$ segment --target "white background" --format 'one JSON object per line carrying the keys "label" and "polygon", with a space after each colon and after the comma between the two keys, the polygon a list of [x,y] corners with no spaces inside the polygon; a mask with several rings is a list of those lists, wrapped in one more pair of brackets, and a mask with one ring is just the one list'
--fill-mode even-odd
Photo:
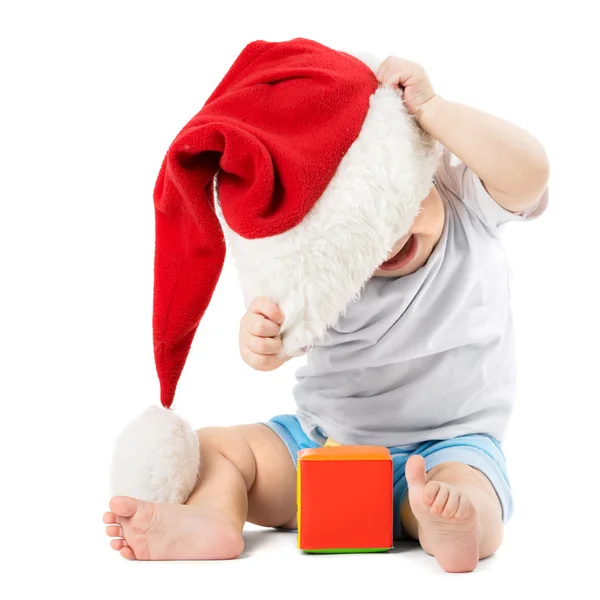
{"label": "white background", "polygon": [[[0,595],[8,599],[53,594],[67,598],[164,597],[253,594],[274,598],[326,595],[340,597],[462,596],[503,597],[513,592],[536,593],[571,591],[575,597],[590,597],[599,560],[597,446],[599,329],[598,252],[598,44],[589,2],[383,2],[182,2],[18,2],[0,12],[2,72],[0,224],[1,264],[0,361],[2,502]],[[433,559],[413,547],[378,556],[309,557],[298,554],[293,535],[248,528],[245,558],[229,563],[132,563],[110,550],[101,519],[108,502],[107,475],[112,442],[127,421],[159,398],[151,336],[154,230],[152,188],[166,149],[180,128],[197,112],[246,43],[256,39],[283,41],[300,35],[333,46],[401,56],[424,64],[438,94],[514,121],[538,136],[547,149],[552,167],[550,208],[542,220],[528,224],[509,224],[504,234],[511,262],[519,371],[518,407],[505,445],[517,507],[501,551],[468,576],[443,575]],[[196,426],[253,422],[294,409],[290,389],[294,382],[294,361],[275,373],[254,373],[238,357],[237,334],[244,303],[229,261],[199,329],[178,389],[176,409]]]}

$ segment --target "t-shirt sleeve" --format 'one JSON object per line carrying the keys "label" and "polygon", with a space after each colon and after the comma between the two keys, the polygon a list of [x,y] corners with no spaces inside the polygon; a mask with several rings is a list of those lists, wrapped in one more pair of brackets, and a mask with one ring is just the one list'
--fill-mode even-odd
{"label": "t-shirt sleeve", "polygon": [[510,221],[525,221],[535,219],[544,212],[548,203],[548,189],[545,190],[537,204],[533,206],[525,212],[515,213],[507,210],[498,204],[490,195],[477,175],[463,162],[443,146],[435,177],[435,185],[440,185],[444,188],[443,192],[452,194],[460,200],[463,204],[483,222],[491,228],[496,228]]}

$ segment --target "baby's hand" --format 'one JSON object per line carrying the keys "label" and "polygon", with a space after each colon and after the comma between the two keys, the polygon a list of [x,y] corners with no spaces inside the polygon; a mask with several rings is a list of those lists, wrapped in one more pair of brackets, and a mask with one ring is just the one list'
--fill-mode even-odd
{"label": "baby's hand", "polygon": [[404,89],[403,97],[404,103],[410,113],[419,118],[425,104],[435,96],[432,85],[423,67],[416,63],[396,57],[390,56],[381,63],[376,75],[378,80],[384,85],[398,85]]}
{"label": "baby's hand", "polygon": [[281,359],[276,356],[281,350],[283,346],[280,334],[280,328],[284,318],[277,305],[268,298],[261,297],[254,299],[240,323],[240,334],[239,339],[241,356],[248,365],[260,371],[271,371],[279,367],[291,357]]}

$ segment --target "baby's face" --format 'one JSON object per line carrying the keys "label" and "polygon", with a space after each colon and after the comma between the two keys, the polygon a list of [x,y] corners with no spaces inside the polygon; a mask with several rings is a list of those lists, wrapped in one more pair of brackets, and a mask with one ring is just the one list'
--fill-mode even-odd
{"label": "baby's face", "polygon": [[387,261],[376,270],[373,276],[388,277],[399,277],[413,273],[425,264],[439,240],[443,231],[445,216],[444,207],[438,192],[434,186],[427,197],[421,202],[421,210],[408,234],[401,238],[394,246]]}

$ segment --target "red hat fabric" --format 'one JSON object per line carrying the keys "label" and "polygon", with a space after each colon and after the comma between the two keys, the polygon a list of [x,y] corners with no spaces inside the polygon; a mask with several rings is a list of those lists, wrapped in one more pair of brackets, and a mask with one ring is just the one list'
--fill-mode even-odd
{"label": "red hat fabric", "polygon": [[179,133],[167,151],[156,182],[154,193],[156,228],[153,329],[155,360],[161,387],[161,404],[170,408],[195,333],[215,289],[225,258],[225,238],[214,206],[213,179],[219,172],[219,201],[223,216],[232,231],[246,239],[266,238],[294,228],[309,213],[332,179],[340,162],[358,136],[369,108],[370,98],[378,86],[374,73],[359,59],[309,40],[297,39],[287,42],[253,42],[246,47],[200,111]]}

